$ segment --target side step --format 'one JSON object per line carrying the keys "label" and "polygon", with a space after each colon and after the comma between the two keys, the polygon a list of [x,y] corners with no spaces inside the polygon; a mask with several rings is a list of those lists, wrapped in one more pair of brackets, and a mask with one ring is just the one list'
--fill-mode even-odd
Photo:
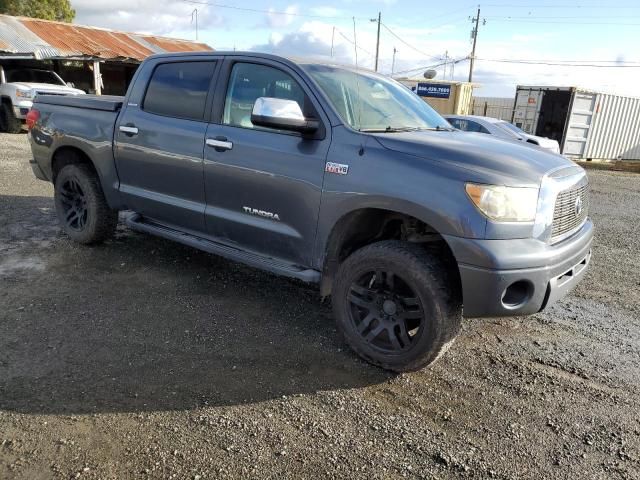
{"label": "side step", "polygon": [[165,226],[146,219],[138,214],[131,214],[125,218],[126,225],[133,230],[154,235],[181,243],[194,248],[254,267],[280,275],[298,279],[310,283],[319,283],[321,275],[319,271],[308,269],[276,259],[245,251],[226,245]]}

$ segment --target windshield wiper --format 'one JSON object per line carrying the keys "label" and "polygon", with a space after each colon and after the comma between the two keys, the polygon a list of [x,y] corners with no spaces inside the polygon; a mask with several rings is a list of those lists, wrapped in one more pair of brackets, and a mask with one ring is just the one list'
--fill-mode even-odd
{"label": "windshield wiper", "polygon": [[361,132],[372,133],[390,133],[401,132],[416,131],[420,129],[416,127],[394,127],[388,126],[385,128],[380,128],[360,129]]}
{"label": "windshield wiper", "polygon": [[454,131],[457,129],[448,127],[443,127],[438,125],[437,127],[431,128],[424,129],[424,130],[435,131]]}

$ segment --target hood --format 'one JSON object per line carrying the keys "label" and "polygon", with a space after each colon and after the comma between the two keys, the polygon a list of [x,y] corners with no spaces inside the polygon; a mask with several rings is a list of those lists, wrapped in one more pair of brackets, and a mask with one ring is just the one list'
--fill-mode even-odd
{"label": "hood", "polygon": [[420,157],[430,160],[454,164],[472,171],[480,180],[489,183],[517,186],[540,184],[542,177],[551,170],[576,165],[565,158],[545,150],[532,148],[520,142],[505,141],[494,136],[481,133],[472,133],[457,131],[416,131],[414,132],[384,133],[374,135],[381,145],[387,149]]}
{"label": "hood", "polygon": [[19,82],[12,82],[12,84],[20,88],[27,89],[31,89],[40,92],[56,92],[72,94],[84,94],[84,91],[64,85],[60,85],[43,83]]}

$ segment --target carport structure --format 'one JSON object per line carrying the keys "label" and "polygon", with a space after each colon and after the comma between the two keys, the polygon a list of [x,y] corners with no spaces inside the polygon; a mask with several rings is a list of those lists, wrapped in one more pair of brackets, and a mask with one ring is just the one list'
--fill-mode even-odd
{"label": "carport structure", "polygon": [[50,68],[57,72],[65,81],[72,82],[78,87],[92,93],[123,95],[139,63],[148,56],[157,53],[174,52],[211,51],[211,47],[202,43],[143,34],[128,33],[106,29],[31,18],[0,15],[0,64],[9,65],[20,64],[38,68]]}

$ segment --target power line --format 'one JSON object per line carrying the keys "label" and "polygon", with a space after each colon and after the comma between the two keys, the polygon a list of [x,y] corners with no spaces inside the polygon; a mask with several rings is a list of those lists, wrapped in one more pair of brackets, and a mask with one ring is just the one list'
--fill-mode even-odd
{"label": "power line", "polygon": [[[463,11],[467,11],[475,6],[475,4],[471,4],[461,8],[428,18],[429,21],[442,18],[456,14],[457,14]],[[421,19],[407,23],[403,22],[403,26],[412,25],[419,23],[421,24],[421,27],[431,29],[440,27],[432,27],[428,25],[424,25],[424,20]],[[443,24],[442,26],[447,24]]]}
{"label": "power line", "polygon": [[[407,70],[400,71],[394,73],[394,76],[403,74],[436,68],[445,65],[445,61],[440,63],[427,66],[418,67]],[[450,65],[454,65],[464,61],[469,60],[469,56],[464,57],[451,61],[447,61],[446,64]]]}
{"label": "power line", "polygon": [[[331,16],[323,15],[304,14],[296,12],[278,11],[245,7],[241,7],[202,0],[180,0],[186,3],[201,5],[211,6],[219,8],[229,9],[241,11],[279,15],[308,18],[342,20],[351,20],[352,17]],[[354,17],[359,20],[368,20],[368,18],[362,17]]]}
{"label": "power line", "polygon": [[547,62],[541,62],[539,61],[535,62],[531,61],[513,60],[487,59],[477,58],[477,60],[482,61],[505,63],[533,65],[561,66],[566,67],[579,67],[602,68],[640,68],[640,64],[627,64],[607,65],[592,63],[565,63],[549,61]]}
{"label": "power line", "polygon": [[576,16],[578,15],[566,16],[534,16],[529,15],[525,16],[487,16],[487,18],[496,19],[531,19],[535,20],[540,19],[576,19],[574,20],[583,19],[605,19],[624,18],[628,19],[632,18],[640,18],[640,17],[636,16],[622,15],[616,16],[606,15]]}
{"label": "power line", "polygon": [[550,20],[544,21],[521,19],[522,20],[515,19],[517,20],[506,18],[502,19],[495,17],[488,17],[491,18],[495,18],[495,21],[500,22],[522,23],[539,24],[547,24],[570,25],[600,25],[623,26],[636,26],[640,25],[640,23],[610,22],[582,22],[558,21],[552,21]]}
{"label": "power line", "polygon": [[358,45],[354,41],[349,38],[336,27],[336,32],[341,36],[347,41],[363,52],[372,57],[374,56],[374,54]]}
{"label": "power line", "polygon": [[560,63],[567,64],[578,63],[603,63],[621,64],[640,65],[640,61],[629,61],[607,60],[561,60],[539,59],[482,59],[488,61],[493,61],[504,62],[508,61],[512,62],[535,63],[555,62]]}
{"label": "power line", "polygon": [[408,47],[417,52],[427,57],[427,58],[440,59],[440,56],[429,54],[421,50],[410,44],[403,39],[399,36],[385,24],[381,23],[382,26],[392,35],[398,40]]}
{"label": "power line", "polygon": [[636,5],[637,6],[603,5],[599,1],[598,4],[588,5],[578,5],[538,4],[533,5],[531,4],[527,5],[519,4],[483,4],[484,7],[516,8],[527,8],[531,9],[538,8],[551,9],[549,8],[570,9],[582,8],[595,9],[640,9],[640,6]]}

